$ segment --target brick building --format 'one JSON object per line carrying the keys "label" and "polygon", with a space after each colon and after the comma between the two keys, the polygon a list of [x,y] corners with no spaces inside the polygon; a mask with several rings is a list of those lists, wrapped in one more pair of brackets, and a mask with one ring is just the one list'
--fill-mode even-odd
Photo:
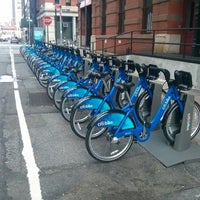
{"label": "brick building", "polygon": [[[62,44],[64,40],[72,42],[77,40],[78,30],[78,9],[77,4],[78,0],[29,0],[23,3],[23,15],[24,19],[29,19],[30,17],[31,23],[31,28],[35,27],[39,28],[44,30],[44,41],[48,42],[49,41],[55,41],[59,44]],[[48,16],[51,18],[51,22],[49,25],[45,25],[44,22],[44,16]],[[33,40],[33,34],[34,30],[31,30],[30,32],[32,40]],[[27,25],[23,25],[28,29],[30,29]],[[28,30],[26,31],[28,35]]]}
{"label": "brick building", "polygon": [[[200,56],[200,47],[198,46],[186,45],[193,43],[200,43],[200,30],[198,29],[193,30],[193,28],[200,28],[200,0],[122,0],[85,0],[80,2],[79,7],[79,22],[80,44],[83,45],[89,46],[93,49],[97,50],[102,48],[108,52],[123,53],[128,51],[137,52],[172,53],[181,53],[183,50],[185,54]],[[113,46],[117,44],[121,46],[116,50]],[[134,41],[134,45],[129,42]]]}

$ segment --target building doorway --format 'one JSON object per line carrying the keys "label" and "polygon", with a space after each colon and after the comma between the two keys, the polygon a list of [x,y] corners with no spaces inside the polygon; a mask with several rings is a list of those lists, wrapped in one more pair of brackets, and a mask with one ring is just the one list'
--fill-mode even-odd
{"label": "building doorway", "polygon": [[199,56],[200,54],[200,47],[192,45],[192,43],[199,43],[200,41],[199,37],[200,31],[198,30],[193,29],[196,28],[200,28],[200,0],[193,0],[187,1],[189,0],[184,0],[183,11],[183,26],[181,27],[186,28],[182,30],[181,37],[181,41],[182,45],[181,46],[181,50],[180,50],[183,55]]}

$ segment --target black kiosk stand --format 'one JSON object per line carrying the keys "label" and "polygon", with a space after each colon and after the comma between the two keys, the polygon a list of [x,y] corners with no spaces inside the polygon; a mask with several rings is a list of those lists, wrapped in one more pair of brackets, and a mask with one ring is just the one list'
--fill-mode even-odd
{"label": "black kiosk stand", "polygon": [[[190,162],[199,160],[200,162],[200,146],[196,144],[192,141],[190,140],[191,126],[193,112],[194,98],[197,94],[198,95],[200,96],[200,92],[199,90],[191,90],[183,93],[183,95],[185,95],[186,100],[183,119],[182,123],[181,132],[181,133],[176,135],[175,141],[173,146],[168,145],[166,139],[162,131],[159,127],[154,131],[151,134],[150,138],[147,142],[141,143],[139,144],[142,146],[161,162],[161,163],[167,167],[169,167],[180,163],[187,162],[191,161]],[[162,84],[157,81],[155,83],[153,100],[152,105],[152,112],[151,116],[152,116],[156,113],[155,112],[160,104],[159,100],[161,99]]]}

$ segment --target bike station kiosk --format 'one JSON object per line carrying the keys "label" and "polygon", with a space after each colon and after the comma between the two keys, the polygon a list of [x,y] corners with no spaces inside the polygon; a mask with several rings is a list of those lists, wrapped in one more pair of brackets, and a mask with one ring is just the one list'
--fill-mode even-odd
{"label": "bike station kiosk", "polygon": [[[151,133],[150,139],[146,142],[139,144],[142,146],[161,162],[164,166],[169,167],[181,163],[186,162],[190,162],[200,160],[200,146],[191,141],[190,137],[191,129],[192,116],[194,101],[195,96],[200,96],[200,90],[192,89],[183,93],[186,99],[184,112],[180,134],[177,134],[175,140],[173,147],[167,143],[166,139],[161,130],[159,126],[157,129]],[[152,118],[161,102],[162,87],[162,83],[158,81],[154,81],[154,92],[151,111],[151,116]]]}

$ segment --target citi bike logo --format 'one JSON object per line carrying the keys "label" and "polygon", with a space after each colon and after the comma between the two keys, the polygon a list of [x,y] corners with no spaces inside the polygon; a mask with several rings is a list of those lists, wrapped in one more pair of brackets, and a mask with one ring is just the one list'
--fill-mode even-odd
{"label": "citi bike logo", "polygon": [[79,109],[84,109],[93,108],[93,105],[91,104],[84,104],[80,106]]}
{"label": "citi bike logo", "polygon": [[164,103],[162,107],[163,110],[165,110],[169,102],[171,97],[169,96]]}
{"label": "citi bike logo", "polygon": [[106,121],[101,121],[97,123],[98,128],[99,127],[108,125],[112,125],[113,123],[113,121],[108,121],[110,120]]}
{"label": "citi bike logo", "polygon": [[79,94],[75,93],[74,93],[67,95],[67,97],[79,97]]}
{"label": "citi bike logo", "polygon": [[134,96],[137,97],[139,92],[140,92],[141,86],[139,86],[135,89]]}

